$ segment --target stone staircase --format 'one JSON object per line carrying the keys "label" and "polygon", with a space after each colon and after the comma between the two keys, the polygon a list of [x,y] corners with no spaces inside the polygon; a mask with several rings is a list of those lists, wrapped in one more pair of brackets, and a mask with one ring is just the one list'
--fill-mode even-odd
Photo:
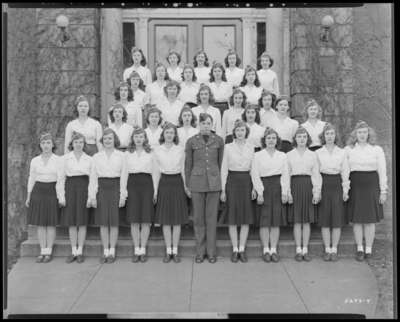
{"label": "stone staircase", "polygon": [[[284,257],[293,257],[295,254],[295,244],[292,225],[287,227],[281,227],[280,233],[280,237],[277,249],[279,256]],[[84,256],[96,256],[100,257],[103,253],[103,249],[100,237],[100,228],[91,226],[87,230],[87,236],[84,248]],[[161,227],[151,227],[151,230],[146,252],[148,256],[164,256],[165,252],[165,244]],[[121,226],[119,229],[119,235],[116,250],[116,257],[129,257],[133,256],[133,243],[129,226]],[[352,226],[346,226],[342,231],[340,242],[338,248],[338,256],[355,257],[357,247],[353,235]],[[181,237],[178,251],[181,256],[189,256],[194,257],[196,254],[196,249],[195,238],[193,228],[182,228],[181,233]],[[68,227],[57,227],[57,237],[53,249],[53,256],[63,256],[67,257],[71,252],[71,248],[69,238]],[[232,248],[229,236],[227,225],[218,225],[217,232],[217,256],[230,257],[232,253]],[[21,256],[38,256],[40,249],[37,234],[37,227],[29,226],[28,233],[28,240],[23,243],[21,249]],[[255,227],[250,227],[248,239],[246,246],[246,254],[250,257],[262,257],[262,245],[259,236],[259,228]],[[316,256],[322,256],[324,253],[324,246],[321,234],[321,229],[318,227],[312,227],[308,249],[310,254]]]}

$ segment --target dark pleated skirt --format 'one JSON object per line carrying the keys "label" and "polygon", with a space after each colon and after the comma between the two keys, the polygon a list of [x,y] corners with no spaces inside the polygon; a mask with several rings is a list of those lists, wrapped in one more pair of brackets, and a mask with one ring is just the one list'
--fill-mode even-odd
{"label": "dark pleated skirt", "polygon": [[233,135],[231,134],[229,135],[227,135],[225,139],[225,144],[228,144],[233,142]]}
{"label": "dark pleated skirt", "polygon": [[56,182],[51,182],[47,183],[36,181],[31,194],[30,202],[28,210],[28,224],[38,226],[55,226],[59,225],[60,221],[60,210],[57,197],[56,190]]}
{"label": "dark pleated skirt", "polygon": [[293,203],[288,205],[288,222],[293,223],[313,223],[317,222],[317,206],[312,203],[313,195],[312,190],[313,186],[312,185],[311,176],[307,175],[296,175],[291,177],[291,192],[293,200]]}
{"label": "dark pleated skirt", "polygon": [[214,102],[213,107],[218,108],[221,114],[221,120],[223,115],[223,114],[225,111],[229,109],[229,107],[228,102]]}
{"label": "dark pleated skirt", "polygon": [[93,213],[94,219],[94,225],[101,226],[106,226],[111,227],[120,226],[125,224],[125,207],[119,208],[120,188],[120,178],[99,178],[98,180],[97,205],[97,209],[94,209]]}
{"label": "dark pleated skirt", "polygon": [[313,147],[308,147],[308,149],[314,152],[319,149],[323,147],[321,146],[315,146]]}
{"label": "dark pleated skirt", "polygon": [[347,209],[348,221],[354,223],[376,223],[384,218],[383,205],[379,203],[380,192],[379,179],[379,174],[375,171],[354,171],[350,173],[350,182],[349,199],[347,202]]}
{"label": "dark pleated skirt", "polygon": [[149,223],[154,222],[155,218],[154,204],[153,202],[154,190],[152,178],[151,174],[145,173],[136,173],[134,174],[129,174],[128,183],[127,182],[128,197],[126,203],[126,222],[131,223]]}
{"label": "dark pleated skirt", "polygon": [[255,217],[256,207],[255,200],[251,200],[251,195],[253,187],[249,172],[229,171],[226,187],[226,205],[222,211],[219,221],[220,224],[239,225],[247,225],[255,223]]}
{"label": "dark pleated skirt", "polygon": [[320,202],[317,206],[318,212],[318,226],[323,227],[336,228],[340,228],[345,227],[347,223],[346,212],[346,204],[343,200],[343,196],[342,179],[340,174],[331,175],[327,174],[321,173],[322,177],[322,193],[321,191],[322,198]]}
{"label": "dark pleated skirt", "polygon": [[293,148],[293,147],[291,142],[282,140],[280,149],[278,150],[285,153],[286,153],[294,149]]}
{"label": "dark pleated skirt", "polygon": [[162,174],[159,182],[156,207],[155,212],[155,223],[163,225],[180,225],[188,223],[188,217],[187,196],[185,192],[183,180],[181,174]]}
{"label": "dark pleated skirt", "polygon": [[92,156],[97,153],[98,153],[98,149],[96,144],[87,144],[87,151],[85,153],[90,156]]}
{"label": "dark pleated skirt", "polygon": [[278,227],[287,225],[287,205],[282,203],[282,198],[281,184],[280,180],[282,175],[275,175],[268,177],[260,177],[264,187],[263,198],[264,196],[264,203],[261,205],[257,205],[256,216],[256,225],[262,227]]}
{"label": "dark pleated skirt", "polygon": [[65,191],[66,207],[61,207],[61,215],[60,226],[68,227],[73,226],[88,226],[90,223],[90,214],[91,208],[87,208],[88,194],[89,177],[85,175],[77,176],[67,177],[65,183]]}

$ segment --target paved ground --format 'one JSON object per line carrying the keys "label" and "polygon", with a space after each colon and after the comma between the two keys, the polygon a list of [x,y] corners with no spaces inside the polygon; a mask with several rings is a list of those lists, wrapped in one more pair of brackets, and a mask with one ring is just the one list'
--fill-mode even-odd
{"label": "paved ground", "polygon": [[198,313],[228,312],[233,313],[348,313],[365,314],[367,318],[372,318],[377,305],[378,291],[375,277],[367,264],[358,262],[353,258],[340,258],[338,262],[325,262],[320,258],[314,257],[311,262],[297,262],[292,258],[282,258],[280,263],[264,263],[261,258],[250,258],[248,263],[231,263],[229,258],[219,258],[217,264],[210,264],[206,261],[201,264],[196,264],[193,258],[183,257],[180,264],[170,263],[164,264],[159,257],[149,258],[147,263],[132,263],[130,258],[117,258],[114,264],[100,264],[98,257],[86,257],[84,264],[65,264],[66,257],[56,257],[48,264],[37,264],[34,257],[22,257],[8,276],[8,314],[102,313]]}

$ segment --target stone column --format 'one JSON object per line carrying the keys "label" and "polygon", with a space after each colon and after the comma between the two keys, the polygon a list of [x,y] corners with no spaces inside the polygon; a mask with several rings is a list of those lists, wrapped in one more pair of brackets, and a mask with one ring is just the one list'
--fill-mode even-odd
{"label": "stone column", "polygon": [[148,18],[140,18],[139,25],[139,47],[143,52],[144,56],[147,58],[147,62],[149,58],[148,51]]}
{"label": "stone column", "polygon": [[252,50],[253,52],[252,38],[251,19],[245,18],[243,20],[243,61],[242,65],[244,69],[246,65],[252,65]]}

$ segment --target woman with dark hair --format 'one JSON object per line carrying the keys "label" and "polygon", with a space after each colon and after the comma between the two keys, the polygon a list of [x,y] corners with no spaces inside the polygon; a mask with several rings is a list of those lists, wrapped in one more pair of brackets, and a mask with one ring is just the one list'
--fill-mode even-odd
{"label": "woman with dark hair", "polygon": [[76,259],[78,263],[84,262],[83,249],[86,237],[87,227],[90,223],[90,200],[88,196],[89,176],[92,157],[86,154],[87,146],[85,138],[81,133],[73,132],[71,141],[68,147],[71,152],[62,156],[58,165],[58,178],[56,186],[59,202],[61,206],[61,215],[60,226],[69,227],[69,234],[72,250],[71,254],[65,262],[70,263]]}
{"label": "woman with dark hair", "polygon": [[[350,170],[350,180],[351,184],[349,192],[349,199],[347,203],[347,209],[348,221],[353,223],[353,230],[357,246],[357,255],[356,260],[361,261],[371,259],[372,247],[375,235],[375,226],[380,220],[384,218],[383,205],[386,201],[387,186],[386,165],[385,155],[383,149],[379,146],[375,145],[376,139],[375,132],[366,122],[362,121],[357,123],[354,131],[352,131],[348,140],[345,149],[347,153]],[[363,247],[363,236],[365,239],[365,254]]]}
{"label": "woman with dark hair", "polygon": [[162,122],[161,113],[157,108],[153,106],[153,107],[149,108],[146,119],[148,126],[145,130],[146,133],[148,138],[151,149],[155,150],[154,149],[159,146],[159,139],[162,132],[162,127],[161,129],[160,125]]}
{"label": "woman with dark hair", "polygon": [[232,134],[233,128],[235,123],[238,118],[242,118],[242,116],[245,110],[244,109],[246,105],[246,94],[239,89],[235,89],[229,99],[230,108],[224,112],[222,119],[222,137],[225,143],[225,144],[233,142],[233,138]]}
{"label": "woman with dark hair", "polygon": [[311,145],[309,149],[312,151],[315,151],[321,148],[321,142],[319,137],[322,131],[326,124],[326,122],[320,120],[321,114],[322,114],[322,110],[315,100],[313,99],[307,102],[304,110],[303,115],[306,120],[306,122],[300,125],[307,130],[309,134],[312,139]]}
{"label": "woman with dark hair", "polygon": [[[175,126],[171,123],[166,123],[163,128],[163,131],[160,137],[160,146],[154,150],[156,167],[158,174],[159,180],[156,209],[156,217],[155,222],[163,226],[163,232],[166,245],[166,254],[164,258],[164,263],[168,263],[172,257],[175,263],[181,262],[178,255],[178,247],[181,231],[181,225],[188,224],[187,191],[185,180],[184,166],[185,158],[185,150],[178,145],[179,141],[177,130]],[[171,245],[171,238],[172,240],[172,248]]]}
{"label": "woman with dark hair", "polygon": [[270,69],[270,67],[272,67],[274,62],[272,57],[266,52],[264,52],[260,57],[258,60],[262,67],[262,69],[258,70],[257,73],[260,80],[261,85],[266,91],[270,91],[278,97],[279,97],[280,93],[279,92],[279,85],[277,75],[275,72]]}
{"label": "woman with dark hair", "polygon": [[179,83],[173,80],[169,80],[164,87],[164,93],[167,99],[156,106],[161,111],[161,115],[165,123],[169,122],[174,124],[175,126],[179,126],[179,118],[180,112],[183,107],[184,103],[177,98],[181,89]]}
{"label": "woman with dark hair", "polygon": [[120,141],[120,146],[116,148],[123,152],[125,152],[130,142],[132,136],[133,130],[133,126],[126,124],[127,117],[127,113],[125,109],[121,103],[116,103],[110,110],[108,114],[111,121],[112,122],[109,128],[113,130],[117,134]]}
{"label": "woman with dark hair", "polygon": [[53,137],[48,132],[39,137],[38,149],[42,152],[39,156],[35,157],[31,160],[27,192],[27,199],[25,204],[28,209],[28,225],[38,226],[38,237],[41,251],[36,261],[37,263],[46,262],[50,262],[52,258],[52,249],[56,236],[56,227],[60,222],[60,210],[57,198],[56,186],[57,180],[57,166],[60,161],[60,156],[54,154],[53,152],[56,148]]}
{"label": "woman with dark hair", "polygon": [[260,121],[260,115],[258,110],[258,106],[253,104],[247,104],[244,112],[242,116],[243,121],[247,124],[250,130],[250,133],[247,140],[249,144],[254,147],[255,152],[261,151],[261,140],[264,134],[265,129],[259,125]]}
{"label": "woman with dark hair", "polygon": [[257,105],[263,89],[261,86],[256,70],[252,67],[248,65],[247,64],[242,81],[240,85],[240,89],[244,92],[245,92],[247,98],[247,102],[253,104]]}
{"label": "woman with dark hair", "polygon": [[230,49],[225,59],[224,60],[226,68],[226,76],[228,84],[229,84],[234,88],[235,88],[239,87],[244,75],[244,71],[245,70],[237,68],[241,65],[241,60],[233,49]]}
{"label": "woman with dark hair", "polygon": [[195,74],[197,78],[197,82],[207,84],[209,83],[210,75],[210,68],[208,68],[209,64],[208,62],[208,58],[206,54],[202,49],[198,49],[194,57],[194,62],[193,64],[195,68]]}
{"label": "woman with dark hair", "polygon": [[[142,119],[141,123],[144,129],[146,127],[146,122],[145,120],[147,111],[147,107],[149,103],[149,99],[145,91],[145,87],[143,81],[140,76],[135,70],[129,76],[127,80],[128,85],[130,86],[133,93],[133,104],[139,106],[141,110]],[[129,114],[128,110],[128,119],[127,123],[131,125],[136,124],[140,126],[139,121],[135,122],[138,117],[136,117],[136,112],[132,117],[130,122]]]}
{"label": "woman with dark hair", "polygon": [[[338,147],[338,134],[336,128],[331,124],[327,122],[320,135],[320,140],[322,144],[322,148],[315,151],[319,162],[319,166],[322,177],[321,201],[318,205],[318,227],[320,225],[325,247],[325,255],[323,259],[326,261],[338,261],[337,248],[339,241],[341,232],[341,228],[347,224],[346,211],[346,202],[349,197],[348,193],[350,186],[349,176],[350,172],[346,151]],[[332,248],[330,247],[331,235],[332,237]]]}
{"label": "woman with dark hair", "polygon": [[124,223],[125,217],[125,202],[126,196],[120,191],[121,179],[121,175],[124,153],[115,149],[121,145],[117,135],[112,129],[108,128],[103,131],[101,141],[105,147],[104,151],[95,154],[92,159],[90,174],[89,193],[91,204],[94,209],[94,224],[100,227],[100,233],[102,242],[104,249],[104,253],[100,260],[100,264],[115,262],[115,249],[118,237],[118,227]]}
{"label": "woman with dark hair", "polygon": [[154,205],[157,200],[157,191],[158,183],[157,170],[155,166],[154,154],[150,148],[146,133],[144,129],[137,126],[136,125],[132,135],[132,140],[123,158],[123,163],[121,175],[121,194],[127,197],[126,202],[126,222],[131,223],[131,231],[134,247],[134,251],[133,262],[146,262],[146,247],[150,232],[150,223],[155,221]]}
{"label": "woman with dark hair", "polygon": [[101,123],[89,117],[90,115],[89,101],[83,94],[76,99],[75,104],[74,103],[75,108],[73,112],[76,116],[76,119],[68,123],[65,134],[64,154],[70,153],[68,147],[71,140],[73,131],[78,132],[83,134],[86,140],[88,147],[87,154],[91,156],[98,152],[103,150],[103,146],[100,142],[102,131]]}
{"label": "woman with dark hair", "polygon": [[290,181],[286,154],[277,150],[280,146],[281,141],[276,131],[271,128],[267,127],[261,141],[262,145],[262,151],[255,153],[252,164],[251,176],[254,187],[258,195],[257,200],[256,225],[260,227],[260,236],[263,246],[263,260],[266,262],[278,262],[277,248],[280,232],[280,226],[287,226],[287,208],[285,204],[288,202],[288,196],[290,185]]}
{"label": "woman with dark hair", "polygon": [[178,96],[179,100],[187,104],[192,108],[198,105],[196,97],[199,91],[200,85],[197,81],[197,78],[195,74],[194,68],[189,64],[185,64],[183,68],[182,77],[183,81],[181,85],[181,90]]}
{"label": "woman with dark hair", "polygon": [[174,80],[180,84],[182,81],[181,75],[183,70],[178,66],[180,64],[181,60],[181,56],[174,50],[169,50],[166,59],[170,66],[167,70],[168,76],[169,74],[170,79]]}
{"label": "woman with dark hair", "polygon": [[194,114],[191,108],[186,104],[185,104],[181,110],[180,112],[179,119],[179,125],[182,126],[177,129],[178,133],[179,143],[179,145],[185,149],[187,140],[193,136],[199,133],[199,129],[197,127],[197,118]]}
{"label": "woman with dark hair", "polygon": [[153,76],[153,83],[149,84],[146,88],[146,93],[149,98],[149,104],[156,105],[163,102],[167,100],[165,95],[164,88],[168,80],[170,80],[165,66],[161,62],[156,62],[155,66],[155,70]]}
{"label": "woman with dark hair", "polygon": [[268,91],[263,91],[259,100],[260,114],[260,125],[264,127],[268,127],[267,126],[268,121],[276,117],[277,113],[272,107],[273,107],[276,100],[276,95]]}
{"label": "woman with dark hair", "polygon": [[213,106],[219,109],[222,117],[225,111],[229,108],[228,101],[233,92],[232,87],[227,81],[225,74],[225,70],[222,64],[218,63],[219,62],[214,61],[211,69],[210,76],[210,81],[209,86],[213,93],[215,101]]}
{"label": "woman with dark hair", "polygon": [[[252,145],[248,144],[247,140],[250,130],[243,120],[237,119],[235,123],[232,134],[235,140],[231,143],[225,145],[221,170],[221,176],[222,188],[220,200],[227,205],[225,206],[218,223],[229,225],[229,234],[233,248],[233,253],[231,257],[231,262],[237,262],[239,258],[243,262],[247,262],[247,257],[245,253],[245,247],[249,231],[249,225],[255,223],[255,204],[253,201],[257,196],[252,183],[250,173],[251,164],[254,154],[254,149]],[[239,247],[238,246],[238,234],[237,227],[240,226]]]}
{"label": "woman with dark hair", "polygon": [[152,83],[152,79],[150,70],[144,66],[148,65],[146,59],[141,49],[134,47],[133,47],[131,51],[132,62],[132,66],[126,69],[125,70],[123,74],[123,78],[125,81],[128,79],[132,72],[136,71],[140,76],[143,81],[145,86],[146,86]]}

